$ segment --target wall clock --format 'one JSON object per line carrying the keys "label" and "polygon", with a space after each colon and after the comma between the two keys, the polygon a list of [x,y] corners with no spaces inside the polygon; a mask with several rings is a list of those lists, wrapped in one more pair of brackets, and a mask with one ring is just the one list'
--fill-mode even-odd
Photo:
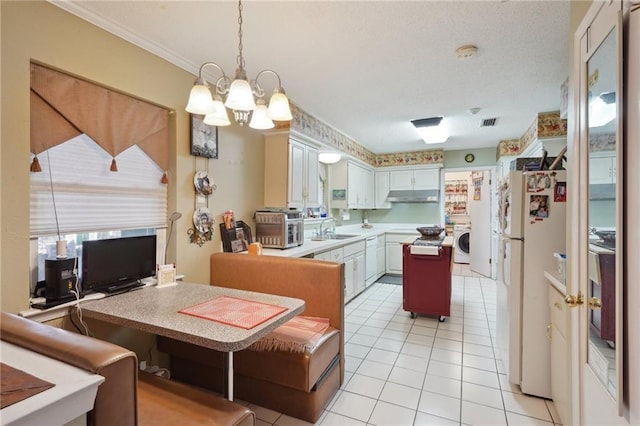
{"label": "wall clock", "polygon": [[473,154],[470,153],[465,155],[465,161],[468,163],[470,163],[474,161],[475,157]]}

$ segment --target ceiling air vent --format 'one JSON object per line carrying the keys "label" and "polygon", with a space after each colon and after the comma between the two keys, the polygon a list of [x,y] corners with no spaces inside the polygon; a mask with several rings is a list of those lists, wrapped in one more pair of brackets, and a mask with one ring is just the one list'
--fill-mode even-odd
{"label": "ceiling air vent", "polygon": [[497,119],[498,118],[489,118],[487,119],[483,119],[481,122],[480,128],[481,127],[492,127],[496,125]]}

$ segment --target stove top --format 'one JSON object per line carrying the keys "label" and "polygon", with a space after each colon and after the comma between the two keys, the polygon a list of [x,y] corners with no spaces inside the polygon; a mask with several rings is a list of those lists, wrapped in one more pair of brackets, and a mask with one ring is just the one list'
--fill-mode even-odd
{"label": "stove top", "polygon": [[434,246],[438,247],[441,246],[444,239],[444,237],[439,237],[437,238],[419,238],[415,240],[412,244],[412,245],[419,246]]}

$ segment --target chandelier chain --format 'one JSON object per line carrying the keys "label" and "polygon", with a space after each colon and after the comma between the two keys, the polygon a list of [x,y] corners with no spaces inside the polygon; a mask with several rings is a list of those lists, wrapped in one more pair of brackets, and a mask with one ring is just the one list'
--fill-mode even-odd
{"label": "chandelier chain", "polygon": [[242,14],[243,6],[241,0],[239,0],[238,5],[238,10],[239,14],[238,21],[239,28],[238,33],[239,42],[238,45],[238,49],[239,53],[237,59],[237,64],[240,69],[244,69],[244,59],[242,53],[243,49],[243,45],[242,41],[243,35],[242,27],[243,21]]}

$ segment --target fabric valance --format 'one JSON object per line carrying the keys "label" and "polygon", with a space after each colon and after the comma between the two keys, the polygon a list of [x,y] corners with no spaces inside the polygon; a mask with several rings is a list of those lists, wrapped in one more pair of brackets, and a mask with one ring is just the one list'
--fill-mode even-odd
{"label": "fabric valance", "polygon": [[31,151],[36,155],[50,148],[66,141],[82,133],[88,136],[114,158],[132,146],[137,145],[163,170],[167,170],[169,166],[168,150],[169,144],[168,110],[101,86],[46,67],[31,63]]}

